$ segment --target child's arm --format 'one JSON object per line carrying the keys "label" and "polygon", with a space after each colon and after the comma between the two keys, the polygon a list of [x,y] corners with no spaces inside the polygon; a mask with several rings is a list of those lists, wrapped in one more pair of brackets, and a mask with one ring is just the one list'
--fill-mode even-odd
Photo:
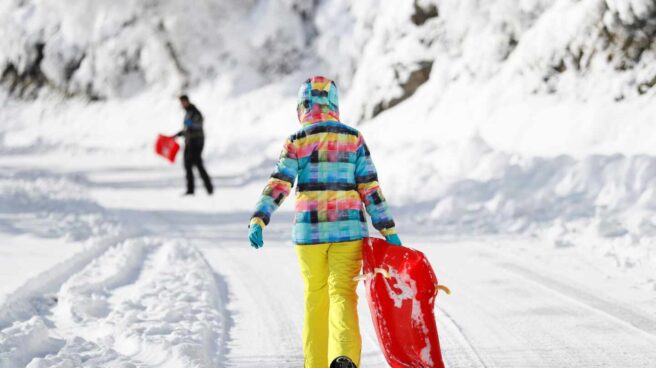
{"label": "child's arm", "polygon": [[298,172],[298,160],[293,142],[288,138],[285,143],[278,162],[269,180],[262,193],[250,222],[250,225],[256,224],[260,225],[263,230],[269,222],[271,215],[283,202],[290,193]]}
{"label": "child's arm", "polygon": [[373,226],[386,238],[390,235],[396,234],[395,225],[393,218],[378,182],[377,172],[373,162],[368,148],[361,134],[360,133],[358,140],[356,171],[355,177],[358,191],[367,211],[371,218]]}

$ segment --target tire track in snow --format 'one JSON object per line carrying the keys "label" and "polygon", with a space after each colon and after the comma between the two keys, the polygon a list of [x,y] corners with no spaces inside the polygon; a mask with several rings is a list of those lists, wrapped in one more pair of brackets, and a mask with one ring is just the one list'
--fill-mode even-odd
{"label": "tire track in snow", "polygon": [[[103,247],[95,247],[93,251],[85,251],[78,257],[54,268],[56,282],[51,280],[50,285],[59,284],[59,294],[45,295],[36,296],[36,291],[32,291],[32,297],[23,299],[23,304],[28,304],[30,308],[23,308],[23,313],[32,313],[30,320],[18,319],[14,320],[12,327],[1,332],[9,338],[0,339],[0,367],[7,367],[24,366],[35,358],[39,358],[51,354],[57,354],[63,350],[70,350],[60,331],[53,327],[52,311],[57,309],[61,304],[70,304],[70,300],[65,295],[78,294],[76,310],[70,310],[77,319],[77,307],[82,312],[99,312],[107,307],[103,302],[106,288],[117,287],[130,282],[143,257],[142,247],[131,247],[132,254],[125,254],[116,249],[132,243],[126,242],[113,247],[107,245]],[[106,259],[106,263],[115,263],[115,268],[125,269],[122,273],[113,273],[97,266],[100,259]],[[12,340],[18,337],[23,340],[19,349],[12,349]],[[86,285],[74,280],[87,276]],[[58,268],[66,268],[65,272],[60,272]],[[67,288],[73,288],[67,292],[62,291]],[[80,266],[77,272],[75,266]],[[80,353],[76,348],[74,353]],[[87,345],[87,350],[92,349]]]}
{"label": "tire track in snow", "polygon": [[221,358],[218,354],[221,338],[224,334],[224,318],[220,311],[220,298],[217,287],[214,282],[215,275],[195,248],[174,243],[164,243],[146,261],[142,275],[128,290],[121,290],[113,295],[114,315],[108,318],[119,321],[121,333],[115,343],[115,349],[125,355],[133,356],[148,364],[161,364],[165,361],[160,358],[164,355],[166,363],[177,362],[179,366],[216,367]]}
{"label": "tire track in snow", "polygon": [[651,339],[656,340],[656,319],[649,317],[629,308],[596,296],[591,293],[571,285],[559,281],[547,276],[539,274],[534,271],[515,263],[501,262],[499,265],[510,271],[515,273],[566,299],[570,300],[588,309],[620,323],[628,326],[644,334]]}
{"label": "tire track in snow", "polygon": [[55,342],[40,348],[35,356],[16,357],[12,360],[0,360],[0,367],[26,365],[31,368],[39,368],[67,366],[84,367],[144,366],[165,365],[192,367],[221,367],[224,361],[231,322],[225,309],[227,290],[217,281],[221,278],[213,272],[199,251],[192,247],[174,242],[164,242],[154,239],[135,239],[114,246],[65,282],[58,293],[59,303],[52,308],[52,312],[23,323],[23,340],[42,342],[51,339]]}
{"label": "tire track in snow", "polygon": [[[228,307],[230,303],[230,286],[227,281],[226,276],[222,274],[221,270],[213,270],[214,288],[217,300],[217,309],[223,320],[223,327],[219,335],[217,348],[216,349],[218,357],[217,363],[219,368],[227,367],[229,363],[231,332],[235,325],[233,314]],[[180,221],[168,212],[164,212],[156,211],[146,211],[140,215],[140,220],[145,216],[150,218],[151,227],[141,230],[153,234],[161,234],[164,227],[169,238],[180,239],[185,239],[185,243],[199,243],[197,240],[198,234],[204,234],[207,230],[186,224],[181,225]],[[199,255],[202,259],[204,264],[207,269],[212,270],[212,268],[207,261],[202,252],[198,251]],[[130,217],[123,215],[124,219],[130,220]]]}
{"label": "tire track in snow", "polygon": [[58,301],[56,291],[79,270],[86,267],[111,248],[110,239],[101,239],[98,243],[57,264],[50,269],[29,280],[19,289],[8,297],[0,307],[0,368],[13,368],[26,365],[34,358],[42,357],[48,354],[56,353],[65,345],[63,340],[49,335],[49,328],[53,323],[43,316],[49,313]]}
{"label": "tire track in snow", "polygon": [[48,270],[29,280],[15,292],[9,295],[5,301],[0,307],[0,330],[10,326],[14,322],[27,320],[41,313],[44,306],[49,309],[54,300],[54,296],[49,295],[59,290],[66,280],[67,280],[79,270],[85,267],[95,259],[100,256],[109,249],[112,245],[109,241],[105,240],[77,253],[71,257],[57,264]]}
{"label": "tire track in snow", "polygon": [[[232,314],[228,308],[230,301],[229,292],[229,288],[224,276],[214,272],[214,280],[216,285],[216,289],[218,293],[218,303],[217,308],[222,318],[223,324],[218,341],[218,355],[220,358],[218,361],[218,368],[223,368],[227,367],[227,359],[230,355],[230,348],[229,343],[231,339],[231,331],[235,324]],[[211,269],[211,267],[206,262],[206,266]]]}
{"label": "tire track in snow", "polygon": [[[234,275],[230,280],[236,291],[240,292],[235,301],[240,304],[236,309],[238,313],[242,315],[239,331],[248,333],[254,329],[267,337],[268,353],[272,355],[257,357],[252,354],[244,355],[244,349],[249,350],[247,336],[237,334],[236,339],[231,341],[236,354],[227,356],[226,367],[259,368],[302,365],[303,359],[293,348],[297,343],[298,333],[295,329],[295,324],[292,318],[299,315],[289,316],[290,290],[283,288],[285,272],[273,274],[262,272],[268,269],[253,263],[251,249],[245,248],[244,251],[233,252],[231,248],[221,254],[230,264],[225,263],[215,269],[224,269]],[[267,257],[258,257],[257,261],[269,262],[280,261],[281,254],[271,254]],[[273,348],[278,344],[287,347],[284,351],[278,350],[275,354]],[[255,319],[259,322],[259,326],[246,322],[244,318]]]}
{"label": "tire track in snow", "polygon": [[[438,323],[441,323],[445,328],[445,330],[440,332],[440,344],[443,350],[444,360],[447,367],[459,367],[461,366],[471,368],[477,367],[488,368],[481,355],[477,350],[464,332],[463,328],[451,317],[447,311],[436,305],[435,309],[440,312],[437,315]],[[460,362],[461,358],[455,359],[446,351],[443,336],[449,335],[449,341],[453,341],[452,338],[457,341],[457,346],[462,349],[464,349],[464,353],[468,359],[466,362]]]}
{"label": "tire track in snow", "polygon": [[[489,242],[477,241],[469,243],[448,243],[432,248],[427,246],[422,249],[439,268],[440,279],[458,292],[452,297],[441,301],[439,310],[446,310],[464,331],[486,366],[493,367],[625,367],[652,367],[654,359],[653,340],[634,328],[593,310],[582,302],[553,290],[547,290],[534,280],[506,267],[507,264],[530,268],[531,254],[506,255],[511,246],[503,249],[507,252],[489,252]],[[452,334],[447,319],[437,315],[439,327],[445,331],[443,348],[445,360],[450,367],[466,367],[475,366],[475,359],[468,365],[466,356],[458,349],[458,344],[450,341]],[[596,276],[601,283],[604,279],[602,274],[588,274],[593,281]],[[529,270],[540,275],[549,275],[548,271]],[[562,282],[568,282],[567,277],[573,277],[564,272]],[[594,288],[590,288],[588,292],[593,293]],[[603,298],[604,294],[594,295]]]}

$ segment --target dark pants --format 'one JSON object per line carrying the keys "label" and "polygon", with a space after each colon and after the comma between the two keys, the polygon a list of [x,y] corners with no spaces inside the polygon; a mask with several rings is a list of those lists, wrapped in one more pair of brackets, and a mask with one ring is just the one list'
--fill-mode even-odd
{"label": "dark pants", "polygon": [[189,193],[193,193],[195,188],[193,171],[192,170],[193,166],[196,166],[202,179],[207,192],[211,194],[213,191],[213,186],[210,178],[206,170],[205,170],[201,156],[204,144],[204,138],[192,138],[186,141],[184,152],[184,166],[186,171],[187,191]]}

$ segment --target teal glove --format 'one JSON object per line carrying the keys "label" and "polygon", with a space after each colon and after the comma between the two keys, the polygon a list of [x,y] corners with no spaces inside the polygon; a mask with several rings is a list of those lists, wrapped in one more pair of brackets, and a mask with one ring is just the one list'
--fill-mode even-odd
{"label": "teal glove", "polygon": [[263,241],[262,230],[261,226],[257,224],[254,224],[250,226],[249,233],[249,239],[252,247],[256,249],[263,247]]}
{"label": "teal glove", "polygon": [[386,236],[386,241],[391,244],[394,245],[398,246],[402,246],[401,240],[397,234],[390,234]]}

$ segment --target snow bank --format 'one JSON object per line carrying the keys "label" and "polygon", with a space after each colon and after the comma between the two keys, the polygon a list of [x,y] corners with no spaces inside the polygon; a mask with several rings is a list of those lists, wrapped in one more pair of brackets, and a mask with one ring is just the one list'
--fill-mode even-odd
{"label": "snow bank", "polygon": [[148,238],[135,238],[109,248],[67,279],[49,303],[42,304],[31,318],[15,320],[10,326],[0,330],[0,367],[114,367],[121,363],[127,366],[143,365],[201,367],[215,367],[224,358],[229,319],[226,311],[227,295],[221,294],[215,280],[215,275],[200,253],[188,245]]}
{"label": "snow bank", "polygon": [[[58,294],[59,301],[54,313],[57,327],[64,331],[69,330],[106,350],[112,350],[134,362],[159,365],[199,367],[213,367],[220,361],[223,353],[220,348],[225,339],[224,332],[227,317],[221,313],[225,296],[218,294],[213,272],[197,250],[189,246],[172,243],[165,243],[152,239],[128,241],[110,249],[65,283]],[[80,349],[72,347],[82,342],[68,340],[67,347],[75,356],[65,351],[46,357],[38,363],[37,367],[50,367],[75,358]],[[106,359],[100,354],[82,365],[91,367],[96,366],[96,359]]]}
{"label": "snow bank", "polygon": [[49,353],[58,351],[63,345],[64,341],[60,339],[53,338],[48,335],[48,328],[41,317],[34,317],[29,320],[0,331],[0,368],[11,368],[23,366],[30,362],[32,356],[45,355]]}
{"label": "snow bank", "polygon": [[[463,147],[421,147],[421,152],[432,165],[411,161],[420,152],[404,152],[383,163],[385,190],[388,195],[404,204],[398,211],[406,231],[438,234],[506,234],[519,233],[546,237],[555,247],[588,246],[601,255],[612,258],[620,268],[637,270],[647,278],[653,277],[656,237],[656,224],[654,214],[656,207],[656,157],[644,155],[593,155],[578,159],[565,155],[553,157],[527,157],[493,150],[478,136]],[[415,175],[422,180],[403,180],[408,175]]]}
{"label": "snow bank", "polygon": [[110,312],[108,297],[111,290],[134,282],[140,271],[146,255],[147,244],[142,241],[129,240],[107,250],[102,256],[94,259],[81,271],[72,276],[62,285],[58,297],[57,310],[67,315],[59,315],[60,319],[65,318],[77,323],[82,323],[89,319],[106,317]]}

